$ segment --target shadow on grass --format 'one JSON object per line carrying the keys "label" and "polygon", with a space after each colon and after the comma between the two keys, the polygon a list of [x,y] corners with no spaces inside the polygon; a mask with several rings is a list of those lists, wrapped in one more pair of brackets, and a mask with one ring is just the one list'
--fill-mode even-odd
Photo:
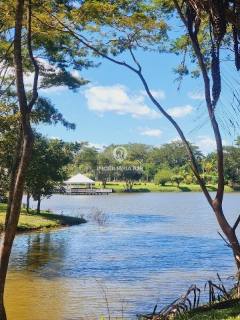
{"label": "shadow on grass", "polygon": [[184,186],[180,186],[178,187],[181,191],[186,192],[191,192],[192,190],[188,187]]}
{"label": "shadow on grass", "polygon": [[123,192],[127,193],[131,193],[146,192],[150,192],[152,191],[147,188],[137,188],[139,189],[125,190]]}
{"label": "shadow on grass", "polygon": [[[189,192],[194,191],[192,188],[185,186],[179,186],[178,189],[184,192]],[[217,191],[217,188],[216,187],[211,185],[207,185],[207,189],[210,191]],[[201,191],[201,189],[199,190],[194,190],[197,191]]]}
{"label": "shadow on grass", "polygon": [[211,186],[207,185],[207,189],[210,191],[217,191],[217,187],[213,186]]}

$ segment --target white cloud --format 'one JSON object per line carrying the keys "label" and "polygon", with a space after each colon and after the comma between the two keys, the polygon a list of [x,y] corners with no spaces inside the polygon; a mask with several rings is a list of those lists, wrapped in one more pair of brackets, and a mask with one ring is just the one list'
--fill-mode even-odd
{"label": "white cloud", "polygon": [[[195,144],[199,147],[201,151],[205,154],[212,152],[216,150],[216,144],[215,139],[207,135],[201,135],[200,137],[199,135],[195,142]],[[227,141],[224,140],[222,141],[223,145],[227,145]]]}
{"label": "white cloud", "polygon": [[73,70],[70,72],[73,77],[78,79],[82,79],[81,78],[80,74],[78,70]]}
{"label": "white cloud", "polygon": [[196,141],[196,145],[198,145],[201,151],[205,154],[206,154],[215,150],[216,148],[216,143],[214,139],[208,136],[199,136],[197,140]]}
{"label": "white cloud", "polygon": [[[27,90],[31,90],[33,85],[34,79],[34,73],[30,72],[27,72],[23,74],[23,78],[25,87]],[[14,77],[15,75],[15,71],[13,67],[9,67],[6,72],[5,77]],[[41,82],[42,77],[40,75],[39,78],[38,83],[42,83]],[[0,69],[2,67],[1,63],[0,65]],[[1,80],[1,75],[0,78]]]}
{"label": "white cloud", "polygon": [[131,116],[136,118],[140,117],[151,118],[159,118],[160,114],[156,111],[147,106],[145,102],[145,98],[142,93],[138,94],[139,95],[129,93],[126,87],[122,85],[115,85],[111,86],[92,86],[88,88],[84,91],[84,95],[87,101],[88,106],[89,110],[95,111],[100,114],[107,112],[113,112],[120,115],[130,114]]}
{"label": "white cloud", "polygon": [[[166,98],[166,95],[164,91],[162,90],[150,90],[154,98],[163,100],[164,99]],[[141,90],[141,94],[144,96],[148,96],[146,92],[147,91]]]}
{"label": "white cloud", "polygon": [[141,130],[140,134],[144,136],[155,137],[160,137],[162,133],[163,132],[159,129],[155,129],[145,128],[146,129],[141,129]]}
{"label": "white cloud", "polygon": [[166,97],[165,92],[162,90],[151,90],[151,92],[154,97],[154,98],[159,99],[165,99]]}
{"label": "white cloud", "polygon": [[65,91],[69,89],[68,88],[67,86],[53,86],[55,87],[45,88],[40,89],[41,92],[44,93],[60,93]]}
{"label": "white cloud", "polygon": [[193,107],[190,105],[184,105],[186,106],[182,106],[170,108],[166,111],[173,117],[178,118],[184,117],[188,115],[193,112]]}
{"label": "white cloud", "polygon": [[[55,86],[48,88],[41,88],[42,76],[39,76],[38,85],[42,93],[59,93],[68,90],[68,87],[63,85],[59,86]],[[48,63],[47,61],[41,58],[38,58],[38,62],[44,69],[49,70],[49,72],[57,74],[60,72],[60,68],[57,67]],[[24,83],[27,89],[31,89],[33,84],[34,78],[34,73],[29,73],[31,72],[24,74]],[[79,71],[75,70],[70,71],[70,72],[73,77],[77,79],[81,79],[81,77]]]}
{"label": "white cloud", "polygon": [[190,91],[192,92],[188,92],[188,97],[192,99],[193,100],[204,100],[205,98],[204,92],[202,91]]}
{"label": "white cloud", "polygon": [[102,151],[103,151],[106,146],[105,144],[102,144],[89,142],[88,145],[90,147],[96,148],[97,150]]}
{"label": "white cloud", "polygon": [[[55,86],[48,88],[41,88],[41,84],[43,77],[40,75],[38,79],[38,87],[40,92],[43,93],[57,93],[69,90],[68,87],[63,85],[59,86]],[[41,58],[37,58],[37,60],[38,64],[42,66],[45,69],[50,71],[48,72],[54,73],[56,74],[60,72],[60,68],[57,67],[53,65],[49,64],[47,60]],[[23,77],[24,79],[24,84],[26,89],[28,90],[32,90],[32,88],[34,80],[34,73],[32,72],[26,72]],[[77,79],[81,79],[80,73],[76,70],[69,71],[73,77]],[[9,68],[8,67],[7,74],[5,75],[13,77],[15,76],[15,71],[13,67]],[[2,62],[0,63],[0,70],[3,66]],[[1,80],[1,76],[0,74],[0,78]]]}
{"label": "white cloud", "polygon": [[[34,73],[32,72],[28,72],[24,74],[24,83],[26,88],[28,89],[32,89],[33,84],[34,80]],[[40,65],[45,69],[51,69],[53,72],[55,69],[57,73],[57,68],[54,68],[56,67],[50,65],[45,59],[39,58],[37,60],[38,65]],[[39,76],[38,80],[38,84],[39,88],[41,86],[42,76]],[[48,90],[46,89],[41,89],[44,90]]]}
{"label": "white cloud", "polygon": [[168,141],[168,143],[177,142],[181,142],[182,141],[180,137],[178,136],[177,136],[173,138]]}

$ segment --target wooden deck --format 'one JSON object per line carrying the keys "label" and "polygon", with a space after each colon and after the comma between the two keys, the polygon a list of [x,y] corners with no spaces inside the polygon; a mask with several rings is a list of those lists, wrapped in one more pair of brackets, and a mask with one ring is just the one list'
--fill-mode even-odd
{"label": "wooden deck", "polygon": [[91,189],[77,188],[73,188],[70,190],[64,190],[66,191],[61,193],[65,194],[70,195],[108,195],[108,194],[113,192],[113,190],[111,189]]}

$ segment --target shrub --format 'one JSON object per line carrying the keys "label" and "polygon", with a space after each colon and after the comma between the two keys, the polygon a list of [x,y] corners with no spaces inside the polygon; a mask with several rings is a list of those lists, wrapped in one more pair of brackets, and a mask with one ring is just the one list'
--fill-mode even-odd
{"label": "shrub", "polygon": [[163,186],[168,182],[171,180],[172,173],[170,169],[166,168],[162,168],[164,169],[160,169],[156,174],[154,178],[154,182],[159,185],[159,184]]}
{"label": "shrub", "polygon": [[92,216],[92,220],[97,224],[100,226],[104,226],[106,225],[108,220],[108,216],[103,212],[102,211],[102,210],[96,208],[94,209],[93,209],[91,214]]}
{"label": "shrub", "polygon": [[171,180],[174,184],[175,182],[179,188],[180,183],[184,180],[184,177],[181,175],[175,175],[171,177]]}
{"label": "shrub", "polygon": [[192,184],[193,182],[193,177],[190,175],[186,175],[185,179],[184,177],[184,182],[187,184]]}

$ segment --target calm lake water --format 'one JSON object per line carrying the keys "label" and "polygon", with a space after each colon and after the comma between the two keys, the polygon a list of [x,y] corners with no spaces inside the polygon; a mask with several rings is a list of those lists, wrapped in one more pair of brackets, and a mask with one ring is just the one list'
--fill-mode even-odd
{"label": "calm lake water", "polygon": [[[68,196],[56,195],[42,202],[42,208],[65,214],[77,216],[83,215],[89,222],[81,225],[48,232],[31,233],[18,235],[15,241],[8,278],[6,302],[10,320],[61,320],[98,319],[102,315],[108,315],[107,304],[112,316],[124,315],[127,319],[135,319],[135,314],[152,310],[156,303],[160,306],[170,302],[194,283],[201,285],[207,280],[216,278],[216,271],[225,276],[234,274],[234,266],[231,253],[217,234],[218,229],[214,216],[201,193],[147,193],[143,194],[116,194],[105,196]],[[239,212],[240,202],[240,194],[231,193],[225,195],[225,211],[232,221]],[[106,224],[101,226],[93,219],[97,210],[101,210],[107,219]]]}

